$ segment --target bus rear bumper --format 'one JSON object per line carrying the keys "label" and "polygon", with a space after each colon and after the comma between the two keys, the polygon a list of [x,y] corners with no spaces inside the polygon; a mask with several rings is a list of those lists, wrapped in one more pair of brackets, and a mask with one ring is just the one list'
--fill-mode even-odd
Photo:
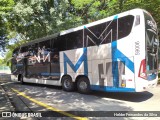
{"label": "bus rear bumper", "polygon": [[149,91],[151,89],[156,87],[157,85],[157,83],[149,83],[148,86],[142,88],[145,90]]}
{"label": "bus rear bumper", "polygon": [[153,88],[155,88],[157,85],[157,80],[152,80],[154,81],[147,81],[146,84],[141,86],[141,88],[136,89],[136,92],[140,92],[149,91]]}

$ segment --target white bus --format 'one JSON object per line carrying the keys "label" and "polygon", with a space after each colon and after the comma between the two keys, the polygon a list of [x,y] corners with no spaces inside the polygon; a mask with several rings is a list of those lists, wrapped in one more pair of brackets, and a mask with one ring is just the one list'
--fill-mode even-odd
{"label": "white bus", "polygon": [[159,45],[157,28],[156,23],[152,17],[147,11],[140,9],[135,9],[125,12],[100,20],[75,28],[70,29],[62,32],[32,41],[15,49],[13,53],[12,66],[12,80],[23,82],[33,83],[53,85],[62,86],[63,90],[68,91],[72,91],[76,89],[81,93],[86,93],[92,90],[115,92],[136,92],[145,91],[149,88],[156,86],[158,79],[158,45]]}

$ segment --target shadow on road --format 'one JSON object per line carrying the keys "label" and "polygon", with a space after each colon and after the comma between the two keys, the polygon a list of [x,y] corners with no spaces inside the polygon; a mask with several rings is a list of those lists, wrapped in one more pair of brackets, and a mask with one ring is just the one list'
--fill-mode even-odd
{"label": "shadow on road", "polygon": [[[90,95],[98,97],[109,98],[119,100],[121,100],[133,102],[140,102],[145,101],[151,98],[154,95],[151,93],[146,91],[144,92],[107,92],[97,91],[93,91],[89,94],[87,95]],[[28,85],[34,87],[34,86],[39,87],[44,87],[52,89],[61,90],[62,90],[62,87],[50,85],[36,84],[30,83],[26,83],[23,85]],[[17,84],[22,85],[19,83],[14,83],[12,84]],[[77,92],[76,90],[75,93]],[[79,94],[78,92],[77,94]]]}
{"label": "shadow on road", "polygon": [[[130,95],[130,93],[107,93],[94,91],[90,94],[88,95],[80,94],[76,92],[64,92],[61,87],[46,85],[45,85],[26,83],[23,85],[19,83],[15,82],[16,83],[10,83],[3,85],[7,88],[14,88],[21,92],[22,92],[34,99],[53,107],[54,109],[58,109],[62,111],[65,111],[74,115],[85,117],[109,117],[113,116],[115,111],[133,111],[132,107],[124,106],[124,102],[111,100],[104,100],[100,98],[102,97],[117,99],[122,99],[123,95],[126,99],[127,100],[132,98],[129,97],[134,96],[141,97],[141,95]],[[35,112],[42,111],[44,112],[42,112],[45,117],[50,117],[49,120],[52,119],[53,116],[58,117],[56,112],[55,111],[55,116],[54,115],[53,111],[51,111],[42,106],[39,105],[31,101],[30,100],[18,95],[17,94],[16,96],[14,92],[12,96],[14,98],[13,101],[14,106],[17,108],[17,111],[26,111],[30,110]],[[116,120],[124,120],[123,116],[122,118],[113,119]],[[77,111],[76,112],[76,113],[73,112]]]}
{"label": "shadow on road", "polygon": [[127,101],[134,102],[140,102],[145,101],[151,98],[153,95],[152,93],[145,91],[147,92],[103,92],[95,91],[90,94],[94,95],[98,97],[109,98],[110,98],[114,99]]}
{"label": "shadow on road", "polygon": [[62,90],[62,87],[61,86],[47,85],[43,84],[29,83],[25,83],[21,84],[20,82],[15,82],[11,84],[23,85],[21,86],[25,85],[35,87],[33,86],[38,87],[43,87],[44,89],[44,87],[58,90]]}
{"label": "shadow on road", "polygon": [[[133,102],[140,102],[145,101],[151,98],[154,95],[151,93],[146,91],[144,92],[106,92],[96,91],[92,91],[89,95],[95,96],[99,97],[108,98],[119,100],[121,100]],[[25,83],[25,85],[28,85],[34,87],[34,86],[39,87],[46,87],[51,89],[62,90],[62,87],[49,85],[37,84]],[[21,85],[20,83],[15,83],[13,84],[17,84]],[[75,93],[77,92],[76,90]]]}

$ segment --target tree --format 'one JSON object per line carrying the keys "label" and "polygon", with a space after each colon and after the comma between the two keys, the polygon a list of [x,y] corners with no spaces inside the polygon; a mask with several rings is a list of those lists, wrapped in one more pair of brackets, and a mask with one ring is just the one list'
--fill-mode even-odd
{"label": "tree", "polygon": [[[7,39],[12,39],[16,45],[8,45],[7,49],[13,50],[14,48],[22,43],[32,40],[58,32],[64,30],[94,21],[125,11],[136,8],[140,8],[145,9],[151,13],[153,17],[156,21],[160,31],[160,19],[159,15],[160,7],[160,0],[147,0],[149,1],[143,0],[15,0],[15,4],[12,0],[0,0],[1,5],[4,9],[0,9],[1,16],[0,17],[0,39],[3,39],[4,46]],[[4,41],[5,38],[5,43]]]}
{"label": "tree", "polygon": [[19,33],[20,33],[25,36],[25,39],[34,40],[34,39],[49,35],[54,33],[58,32],[63,29],[68,28],[68,26],[72,26],[73,22],[80,20],[78,19],[73,19],[74,17],[69,12],[69,7],[70,7],[67,1],[65,0],[60,0],[62,1],[56,0],[33,0],[35,1],[27,0],[29,1],[23,0],[17,0],[17,1],[14,8],[12,13],[13,17],[12,23],[14,29],[15,28],[18,34]]}
{"label": "tree", "polygon": [[7,41],[7,36],[9,29],[9,25],[7,19],[10,14],[10,12],[12,9],[14,4],[13,0],[0,0],[0,51],[3,51],[1,52],[5,51],[5,45]]}
{"label": "tree", "polygon": [[[10,17],[10,23],[12,23],[12,30],[15,31],[26,40],[32,40],[55,33],[56,33],[62,30],[68,29],[72,27],[75,27],[79,25],[84,24],[103,18],[131,9],[139,7],[139,8],[143,8],[147,10],[152,13],[158,24],[159,24],[160,18],[159,18],[157,13],[159,12],[159,0],[148,0],[147,2],[144,0],[118,0],[120,1],[114,0],[33,0],[16,0],[15,5],[11,14],[12,17]],[[154,8],[156,5],[156,9]]]}

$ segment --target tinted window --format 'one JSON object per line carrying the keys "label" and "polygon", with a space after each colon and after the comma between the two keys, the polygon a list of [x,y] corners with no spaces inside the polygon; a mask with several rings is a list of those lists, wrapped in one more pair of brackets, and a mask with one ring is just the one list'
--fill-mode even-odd
{"label": "tinted window", "polygon": [[23,53],[28,51],[28,47],[27,46],[25,47],[21,47],[20,53]]}
{"label": "tinted window", "polygon": [[[90,27],[85,29],[84,36],[86,42],[85,43],[84,42],[85,46],[90,46],[102,44],[111,43],[111,42],[116,40],[119,39],[123,38],[129,35],[131,31],[133,25],[134,17],[135,16],[129,15],[128,16],[122,17],[118,19],[112,20],[114,21],[109,21],[101,24]],[[117,31],[117,26],[118,28],[118,34]]]}
{"label": "tinted window", "polygon": [[145,19],[145,34],[146,46],[147,52],[146,50],[147,56],[146,54],[147,66],[147,70],[154,70],[158,68],[158,37],[156,24],[154,20],[151,16],[146,13],[144,13]]}
{"label": "tinted window", "polygon": [[50,42],[52,41],[48,40],[46,41],[44,41],[39,43],[39,47],[40,49],[44,49],[46,51],[51,51],[51,45],[50,47],[51,43]]}
{"label": "tinted window", "polygon": [[61,46],[61,50],[67,50],[79,48],[83,47],[83,30],[79,30],[79,31],[74,32],[64,35],[59,38],[59,43]]}
{"label": "tinted window", "polygon": [[16,57],[17,56],[19,52],[19,48],[16,48],[13,52],[13,57]]}
{"label": "tinted window", "polygon": [[[83,47],[83,43],[85,48],[86,47],[98,45],[102,44],[111,43],[111,41],[115,41],[115,40],[123,38],[129,35],[131,31],[133,25],[134,17],[135,16],[129,15],[128,16],[122,17],[121,18],[110,21],[103,23],[90,27],[87,28],[87,27],[81,30],[64,35],[60,36],[61,45],[63,46],[63,50],[67,50],[77,48]],[[118,34],[117,31],[117,26],[118,28]],[[83,41],[83,37],[84,39],[84,44]]]}
{"label": "tinted window", "polygon": [[23,57],[22,58],[28,55],[28,46],[24,46],[26,47],[21,47],[20,50],[19,57]]}
{"label": "tinted window", "polygon": [[124,38],[125,37],[129,35],[131,31],[133,25],[134,17],[135,16],[130,15],[128,16],[123,17],[118,20],[118,39]]}
{"label": "tinted window", "polygon": [[57,52],[61,51],[66,50],[66,41],[64,38],[63,40],[59,37],[51,40],[51,44],[52,52]]}

